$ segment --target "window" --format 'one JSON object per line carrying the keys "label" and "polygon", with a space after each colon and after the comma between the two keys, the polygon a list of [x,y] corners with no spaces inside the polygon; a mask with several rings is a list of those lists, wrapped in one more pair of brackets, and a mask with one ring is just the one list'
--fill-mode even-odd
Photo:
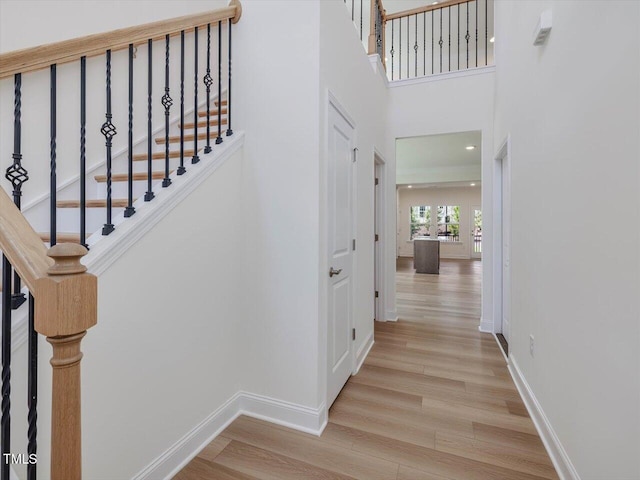
{"label": "window", "polygon": [[455,242],[459,241],[459,230],[460,208],[459,206],[438,206],[438,240],[445,241]]}
{"label": "window", "polygon": [[411,214],[410,220],[411,230],[410,240],[419,237],[429,237],[429,229],[431,225],[430,210],[430,206],[412,206],[410,210]]}

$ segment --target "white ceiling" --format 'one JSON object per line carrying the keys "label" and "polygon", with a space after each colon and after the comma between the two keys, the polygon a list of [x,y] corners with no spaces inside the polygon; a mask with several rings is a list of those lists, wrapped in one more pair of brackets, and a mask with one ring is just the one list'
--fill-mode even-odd
{"label": "white ceiling", "polygon": [[[462,132],[460,133],[403,138],[396,140],[396,185],[401,186],[411,185],[432,186],[439,184],[460,185],[467,183],[479,183],[481,179],[481,132]],[[472,151],[465,148],[471,145],[476,146]]]}

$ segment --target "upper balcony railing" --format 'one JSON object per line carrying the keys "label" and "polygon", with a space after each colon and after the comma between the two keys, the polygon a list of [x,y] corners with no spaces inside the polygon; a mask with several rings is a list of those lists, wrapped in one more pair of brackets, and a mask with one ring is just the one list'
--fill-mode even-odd
{"label": "upper balcony railing", "polygon": [[[369,0],[366,4],[345,0],[357,29],[370,55],[377,53],[386,69],[389,80],[394,81],[477,68],[494,64],[493,33],[493,0],[450,0],[399,12],[388,13],[383,6],[383,0]],[[368,25],[358,21],[360,17],[369,14]]]}

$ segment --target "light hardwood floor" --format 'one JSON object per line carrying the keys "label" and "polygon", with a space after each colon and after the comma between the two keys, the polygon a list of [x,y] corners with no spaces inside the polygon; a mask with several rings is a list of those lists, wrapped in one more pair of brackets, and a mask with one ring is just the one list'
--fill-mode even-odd
{"label": "light hardwood floor", "polygon": [[328,425],[320,438],[246,417],[240,417],[176,476],[177,480],[242,479],[326,479],[407,480],[554,479],[558,478],[523,404],[507,371],[504,359],[493,337],[479,332],[481,261],[443,260],[440,275],[415,274],[410,259],[399,259],[397,278],[397,306],[400,319],[397,323],[375,323],[375,344],[359,373],[350,379],[330,410]]}

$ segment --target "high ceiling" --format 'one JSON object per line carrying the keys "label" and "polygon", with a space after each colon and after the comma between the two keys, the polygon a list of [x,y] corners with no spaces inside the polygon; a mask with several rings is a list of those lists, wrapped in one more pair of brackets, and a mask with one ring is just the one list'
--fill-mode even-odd
{"label": "high ceiling", "polygon": [[[401,185],[412,184],[431,184],[445,182],[456,182],[481,181],[481,131],[448,134],[403,138],[396,140],[396,162],[397,184]],[[468,150],[467,146],[475,146],[473,150]]]}

